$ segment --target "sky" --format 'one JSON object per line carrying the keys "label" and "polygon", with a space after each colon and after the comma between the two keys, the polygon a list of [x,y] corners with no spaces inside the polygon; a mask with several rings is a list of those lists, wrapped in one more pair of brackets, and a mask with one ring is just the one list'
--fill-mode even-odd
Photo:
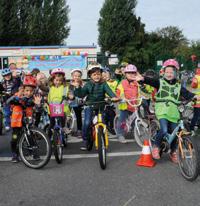
{"label": "sky", "polygon": [[[182,30],[184,35],[190,40],[196,40],[200,39],[200,0],[139,0],[136,9],[136,15],[141,17],[142,22],[146,25],[145,27],[146,31],[153,31],[158,28],[162,28],[168,26],[178,26]],[[70,19],[70,23],[69,24],[71,28],[70,34],[67,40],[67,45],[90,45],[94,44],[97,45],[98,37],[98,27],[97,25],[99,17],[99,12],[102,7],[104,0],[66,0],[71,10],[69,15]]]}

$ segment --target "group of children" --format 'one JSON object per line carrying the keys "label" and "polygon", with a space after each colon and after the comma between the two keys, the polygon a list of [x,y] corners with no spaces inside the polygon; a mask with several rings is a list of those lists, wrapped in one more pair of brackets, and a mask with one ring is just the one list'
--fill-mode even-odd
{"label": "group of children", "polygon": [[[119,125],[117,131],[118,140],[122,143],[126,143],[123,129],[121,126],[128,116],[134,112],[136,108],[132,107],[128,102],[120,100],[125,99],[130,100],[132,105],[139,98],[141,85],[150,85],[157,90],[155,97],[155,113],[160,125],[160,129],[155,138],[155,142],[153,146],[152,154],[155,159],[160,159],[159,153],[161,141],[166,134],[171,132],[175,128],[180,117],[178,107],[181,96],[189,100],[195,98],[199,100],[199,90],[194,93],[189,92],[184,86],[183,88],[178,80],[178,75],[179,65],[177,61],[173,59],[169,59],[163,63],[163,78],[157,78],[140,75],[135,65],[129,64],[123,65],[121,70],[116,70],[115,75],[115,79],[111,79],[111,71],[107,68],[102,69],[100,65],[96,64],[89,66],[87,71],[89,79],[84,85],[82,78],[82,70],[76,69],[71,71],[72,80],[67,84],[64,69],[56,68],[51,71],[49,79],[37,69],[33,70],[32,73],[23,77],[13,76],[9,67],[2,70],[3,81],[0,85],[0,90],[3,95],[3,104],[5,123],[5,129],[8,131],[12,126],[12,138],[11,142],[12,158],[12,162],[19,162],[18,156],[17,143],[20,136],[22,125],[23,112],[25,111],[27,115],[33,115],[33,110],[40,111],[42,101],[47,101],[49,104],[61,102],[64,96],[72,102],[69,104],[65,104],[64,111],[67,116],[70,112],[70,109],[73,109],[77,118],[77,135],[83,137],[83,143],[80,149],[87,150],[88,133],[92,120],[92,114],[95,107],[89,107],[97,102],[103,102],[108,95],[114,103],[119,101],[118,109],[119,111]],[[115,106],[111,105],[107,106],[104,112],[104,102],[97,105],[103,111],[105,122],[108,126],[110,133],[115,134],[113,123],[115,115]],[[177,159],[176,148],[177,144],[175,139],[171,145],[170,159],[177,164]],[[88,106],[84,108],[84,121],[82,126],[82,113],[83,107],[80,101],[75,101],[75,98],[84,99]],[[196,85],[194,79],[193,87],[199,89],[200,85],[198,83],[200,80],[197,76]],[[36,122],[39,124],[41,112],[36,112]],[[50,129],[55,124],[55,120],[52,116],[50,119]],[[62,127],[65,128],[65,117],[62,120]],[[49,138],[51,135],[51,130],[49,130]]]}

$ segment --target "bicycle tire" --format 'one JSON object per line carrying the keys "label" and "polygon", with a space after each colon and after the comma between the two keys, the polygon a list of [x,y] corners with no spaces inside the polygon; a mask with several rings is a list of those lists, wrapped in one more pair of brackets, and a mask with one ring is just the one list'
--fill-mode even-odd
{"label": "bicycle tire", "polygon": [[106,152],[105,139],[105,135],[103,131],[103,129],[104,128],[100,127],[98,129],[97,142],[98,140],[98,154],[100,166],[102,170],[105,170],[106,168]]}
{"label": "bicycle tire", "polygon": [[[197,136],[195,136],[197,137],[188,135],[183,137],[182,136],[182,140],[181,144],[183,149],[183,152],[185,152],[184,157],[182,156],[180,146],[178,148],[178,163],[181,174],[185,179],[189,181],[193,181],[196,180],[199,174],[200,164],[200,158],[199,143],[200,143]],[[195,164],[192,167],[191,163]],[[188,159],[191,159],[191,162],[189,162],[190,160]]]}
{"label": "bicycle tire", "polygon": [[63,147],[61,142],[60,144],[60,137],[59,137],[60,135],[58,131],[54,130],[53,135],[54,149],[54,153],[55,159],[58,164],[61,164],[63,160]]}
{"label": "bicycle tire", "polygon": [[141,147],[143,147],[144,140],[146,139],[150,139],[150,135],[148,131],[148,127],[147,129],[143,124],[143,123],[141,122],[145,120],[140,120],[138,121],[137,119],[137,123],[135,120],[134,133],[134,137],[137,144]]}
{"label": "bicycle tire", "polygon": [[[43,131],[37,128],[31,128],[30,130],[31,134],[30,137],[28,137],[23,133],[19,141],[19,145],[18,143],[20,157],[23,163],[28,167],[35,169],[39,169],[45,166],[49,161],[51,157],[51,144],[49,139]],[[44,140],[44,146],[42,143],[40,147],[37,141],[42,141],[40,140]],[[34,155],[38,155],[36,156],[40,158],[38,160],[34,159]],[[41,154],[39,154],[40,150],[41,148]],[[46,150],[43,149],[46,147]],[[45,155],[44,153],[45,151]]]}
{"label": "bicycle tire", "polygon": [[114,119],[114,130],[117,135],[118,129],[117,130],[118,127],[119,115],[116,115]]}

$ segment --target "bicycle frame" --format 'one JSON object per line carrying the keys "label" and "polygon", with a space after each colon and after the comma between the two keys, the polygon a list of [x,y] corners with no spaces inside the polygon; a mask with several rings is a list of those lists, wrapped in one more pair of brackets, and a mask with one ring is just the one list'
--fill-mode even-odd
{"label": "bicycle frame", "polygon": [[95,146],[97,150],[99,146],[98,143],[98,128],[101,127],[102,127],[105,135],[105,145],[107,150],[109,143],[108,138],[108,134],[106,125],[104,124],[102,119],[102,115],[99,109],[98,114],[93,118],[97,117],[97,123],[93,125],[95,133]]}

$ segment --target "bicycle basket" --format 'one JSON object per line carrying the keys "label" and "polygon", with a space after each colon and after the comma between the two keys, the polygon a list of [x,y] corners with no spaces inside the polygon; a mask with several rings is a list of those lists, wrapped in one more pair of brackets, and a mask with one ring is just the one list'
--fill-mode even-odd
{"label": "bicycle basket", "polygon": [[50,117],[63,117],[64,115],[64,104],[49,104],[50,113]]}

